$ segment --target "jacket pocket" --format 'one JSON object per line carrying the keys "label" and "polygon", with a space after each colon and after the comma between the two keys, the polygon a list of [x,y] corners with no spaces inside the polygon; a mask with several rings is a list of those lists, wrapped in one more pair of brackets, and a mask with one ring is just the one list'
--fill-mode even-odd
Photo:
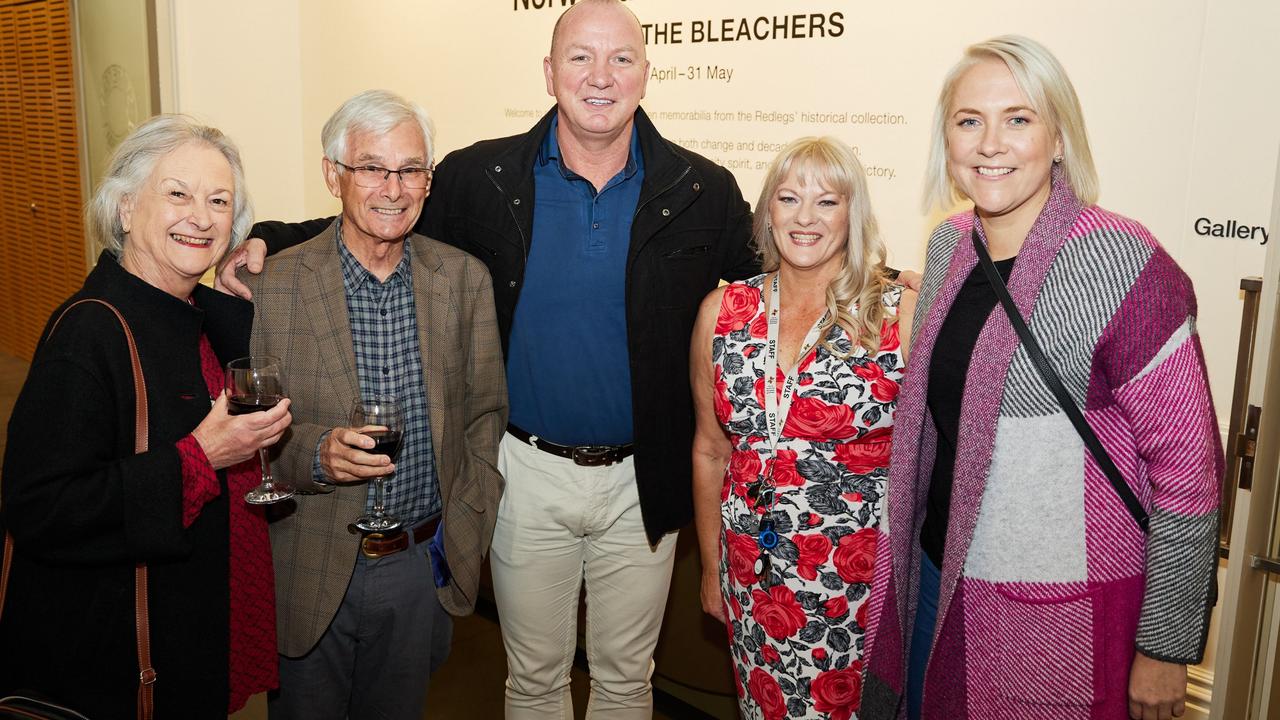
{"label": "jacket pocket", "polygon": [[1098,625],[1099,601],[1097,588],[1087,588],[1077,593],[1053,595],[1042,589],[1035,591],[999,586],[996,591],[998,627],[996,652],[998,667],[991,669],[999,675],[995,682],[1002,695],[1012,699],[1044,705],[1071,706],[1088,706],[1099,699],[1100,689],[1095,686],[1095,665],[1104,655],[1098,646],[1102,640],[1102,630]]}
{"label": "jacket pocket", "polygon": [[654,242],[661,248],[656,256],[654,281],[658,309],[696,309],[704,296],[714,288],[718,279],[718,272],[714,266],[716,255],[705,234],[685,232],[663,238],[657,238]]}
{"label": "jacket pocket", "polygon": [[[504,248],[512,243],[503,231],[485,223],[463,216],[453,216],[446,219],[445,226],[446,237],[436,239],[446,242],[471,254],[487,264],[493,259],[502,255]],[[513,229],[512,232],[518,235],[518,231]]]}
{"label": "jacket pocket", "polygon": [[679,248],[664,253],[664,258],[691,258],[707,254],[710,249],[710,245],[704,244]]}

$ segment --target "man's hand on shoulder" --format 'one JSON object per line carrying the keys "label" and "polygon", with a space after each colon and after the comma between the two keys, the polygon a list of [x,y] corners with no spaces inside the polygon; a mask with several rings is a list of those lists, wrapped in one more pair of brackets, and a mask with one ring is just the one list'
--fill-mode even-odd
{"label": "man's hand on shoulder", "polygon": [[923,276],[920,272],[910,269],[900,270],[897,281],[910,290],[918,293],[922,287]]}
{"label": "man's hand on shoulder", "polygon": [[215,288],[227,294],[238,296],[246,300],[252,300],[252,294],[248,287],[237,278],[237,272],[240,267],[244,267],[252,274],[261,273],[267,252],[266,244],[261,238],[249,238],[238,249],[231,253],[220,263],[215,276]]}

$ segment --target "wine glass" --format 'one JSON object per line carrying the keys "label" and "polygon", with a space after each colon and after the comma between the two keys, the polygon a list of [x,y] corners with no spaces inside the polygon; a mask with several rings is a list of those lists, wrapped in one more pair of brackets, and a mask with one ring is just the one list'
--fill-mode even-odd
{"label": "wine glass", "polygon": [[[375,441],[375,446],[365,452],[376,455],[387,455],[394,463],[401,448],[403,439],[403,414],[397,398],[391,395],[373,394],[354,398],[349,418],[349,425]],[[386,511],[384,483],[391,473],[374,478],[374,499],[372,511],[363,515],[355,521],[354,527],[366,532],[384,532],[400,528],[401,520]]]}
{"label": "wine glass", "polygon": [[[281,378],[281,364],[279,359],[271,356],[252,356],[233,360],[227,364],[225,376],[229,402],[228,409],[229,414],[236,415],[269,410],[278,404],[284,397]],[[245,500],[252,504],[270,504],[294,496],[294,490],[288,485],[275,482],[272,476],[266,446],[258,449],[262,475],[262,484],[245,495]]]}

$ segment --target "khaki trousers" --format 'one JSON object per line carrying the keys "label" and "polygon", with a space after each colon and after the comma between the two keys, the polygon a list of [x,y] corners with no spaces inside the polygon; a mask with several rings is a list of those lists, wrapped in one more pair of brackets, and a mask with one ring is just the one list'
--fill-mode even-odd
{"label": "khaki trousers", "polygon": [[579,596],[584,581],[586,589],[586,650],[591,677],[587,718],[646,719],[652,717],[652,659],[662,622],[673,565],[677,533],[666,534],[655,548],[649,545],[643,528],[632,457],[608,467],[583,467],[540,450],[507,434],[500,445],[499,468],[506,479],[492,546],[491,566],[509,672],[506,688],[506,718],[515,720],[536,719],[573,720],[569,689],[570,671],[576,646]]}

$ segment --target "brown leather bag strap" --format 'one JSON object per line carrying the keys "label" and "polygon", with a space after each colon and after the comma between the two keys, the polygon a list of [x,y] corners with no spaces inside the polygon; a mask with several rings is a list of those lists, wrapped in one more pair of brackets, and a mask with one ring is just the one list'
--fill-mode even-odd
{"label": "brown leather bag strap", "polygon": [[0,565],[0,616],[2,616],[5,601],[5,597],[12,560],[13,544],[13,540],[11,534],[6,531],[4,539],[3,559]]}
{"label": "brown leather bag strap", "polygon": [[[147,571],[146,563],[138,563],[135,568],[135,611],[136,645],[140,671],[137,710],[138,720],[151,720],[153,713],[153,685],[156,679],[156,672],[151,664],[149,637],[149,625]],[[79,305],[90,303],[102,304],[114,314],[122,326],[129,351],[135,394],[135,454],[146,452],[148,448],[148,406],[145,382],[135,340],[130,328],[122,314],[111,304],[101,299],[89,298],[72,303],[59,315],[50,328],[47,339],[70,310]],[[12,557],[13,538],[6,532],[3,562],[0,572],[0,611],[2,611]]]}
{"label": "brown leather bag strap", "polygon": [[140,671],[137,706],[138,720],[151,720],[153,712],[153,692],[157,674],[151,663],[149,640],[149,627],[147,569],[145,563],[138,563],[135,569],[135,606],[136,640]]}
{"label": "brown leather bag strap", "polygon": [[114,314],[122,326],[129,351],[135,394],[135,453],[139,454],[148,451],[148,412],[145,382],[134,337],[128,324],[122,314],[111,304],[101,299],[89,298],[74,302],[66,308],[53,323],[46,338],[52,335],[58,325],[71,309],[82,304],[95,303],[104,306]]}

